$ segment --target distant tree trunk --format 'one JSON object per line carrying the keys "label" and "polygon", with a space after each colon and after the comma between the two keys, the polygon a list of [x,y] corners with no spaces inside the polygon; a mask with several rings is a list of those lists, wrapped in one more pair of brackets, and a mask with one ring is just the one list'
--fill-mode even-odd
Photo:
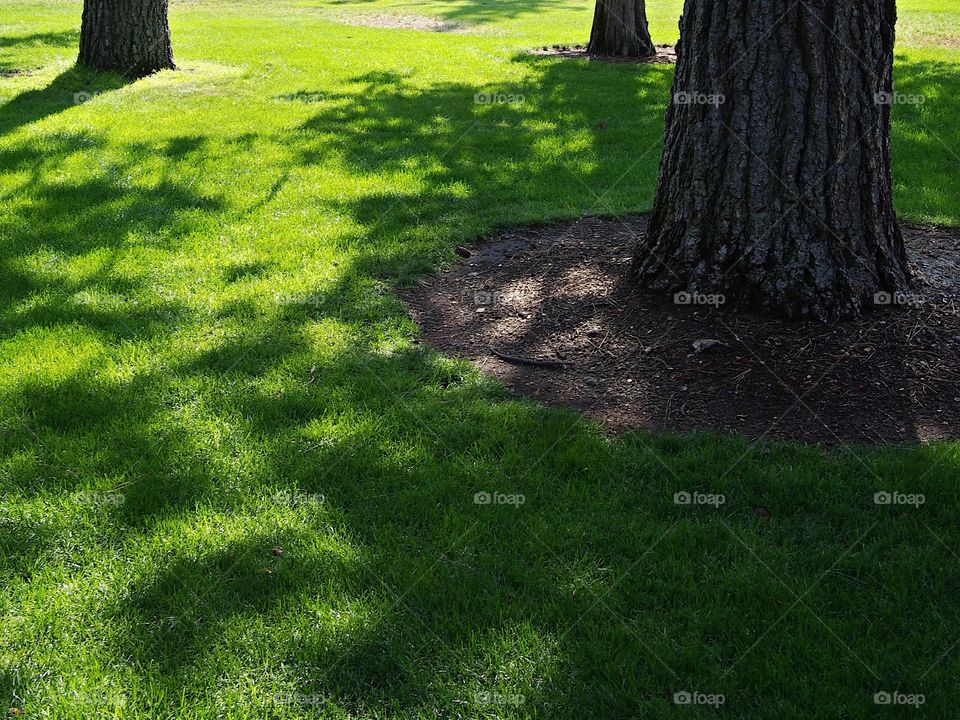
{"label": "distant tree trunk", "polygon": [[649,33],[644,0],[597,0],[588,51],[593,54],[624,57],[650,57],[657,54]]}
{"label": "distant tree trunk", "polygon": [[160,70],[175,68],[168,24],[168,0],[84,0],[80,44],[79,62],[93,69],[103,71],[114,71],[133,77],[141,77]]}
{"label": "distant tree trunk", "polygon": [[635,256],[634,271],[646,287],[722,295],[746,308],[792,317],[835,318],[856,315],[879,293],[901,291],[909,281],[904,245],[893,207],[890,156],[890,108],[895,18],[893,0],[685,0],[672,100],[666,115],[665,144],[649,232]]}

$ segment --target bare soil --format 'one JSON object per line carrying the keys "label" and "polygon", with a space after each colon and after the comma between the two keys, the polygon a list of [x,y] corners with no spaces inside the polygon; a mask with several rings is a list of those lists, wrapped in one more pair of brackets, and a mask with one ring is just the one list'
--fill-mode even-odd
{"label": "bare soil", "polygon": [[666,45],[656,46],[657,53],[654,57],[642,59],[607,56],[587,52],[586,48],[580,45],[570,46],[554,45],[535,49],[531,51],[532,54],[540,56],[560,57],[614,63],[643,64],[676,64],[676,51],[674,46]]}
{"label": "bare soil", "polygon": [[412,316],[422,327],[425,341],[445,353],[470,359],[484,372],[505,382],[514,392],[577,409],[615,431],[637,428],[683,431],[707,429],[752,437],[786,438],[814,444],[896,443],[960,438],[960,233],[933,227],[903,227],[916,281],[912,291],[856,321],[830,324],[778,320],[725,310],[722,305],[682,304],[643,292],[628,275],[632,249],[647,225],[646,215],[619,219],[584,218],[573,222],[503,230],[479,241],[462,265],[428,278],[404,293]]}
{"label": "bare soil", "polygon": [[468,33],[475,32],[476,28],[459,22],[442,20],[433,17],[414,15],[400,15],[387,13],[375,14],[354,14],[338,13],[330,16],[333,21],[345,25],[394,29],[416,30],[446,33]]}
{"label": "bare soil", "polygon": [[908,30],[900,37],[898,36],[897,42],[902,44],[902,46],[911,45],[918,45],[956,50],[954,49],[960,49],[960,37],[932,34],[922,34]]}

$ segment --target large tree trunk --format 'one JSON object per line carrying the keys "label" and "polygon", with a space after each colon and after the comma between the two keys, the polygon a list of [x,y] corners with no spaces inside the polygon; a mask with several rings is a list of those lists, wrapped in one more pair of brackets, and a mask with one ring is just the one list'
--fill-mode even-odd
{"label": "large tree trunk", "polygon": [[641,58],[654,56],[656,52],[649,33],[644,0],[597,0],[591,35],[588,47],[588,52],[600,55]]}
{"label": "large tree trunk", "polygon": [[672,101],[667,113],[665,143],[650,229],[634,260],[634,271],[647,287],[722,295],[745,308],[792,317],[836,318],[855,315],[871,303],[876,293],[901,291],[909,280],[903,241],[893,208],[889,144],[892,77],[895,13],[893,0],[685,0]]}
{"label": "large tree trunk", "polygon": [[79,62],[93,69],[103,71],[115,71],[131,77],[141,77],[162,69],[175,68],[168,24],[167,0],[84,0],[80,44]]}

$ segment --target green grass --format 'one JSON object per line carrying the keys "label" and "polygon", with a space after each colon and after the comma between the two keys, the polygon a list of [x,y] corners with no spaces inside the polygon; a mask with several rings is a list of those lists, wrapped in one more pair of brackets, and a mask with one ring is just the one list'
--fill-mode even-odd
{"label": "green grass", "polygon": [[[392,288],[453,260],[452,247],[498,225],[650,207],[672,70],[526,58],[523,48],[586,39],[591,4],[552,1],[173,3],[172,26],[180,70],[131,83],[74,70],[79,3],[0,3],[0,673],[0,700],[32,717],[235,718],[637,717],[710,716],[714,710],[672,705],[679,690],[725,694],[722,715],[741,718],[953,717],[957,716],[960,444],[824,450],[721,436],[632,433],[614,440],[575,414],[516,399],[465,364],[424,349]],[[960,13],[932,0],[902,2],[897,88],[928,97],[923,106],[896,106],[893,145],[898,210],[905,219],[959,225]],[[356,27],[330,22],[331,14],[389,12],[458,21],[472,32],[437,33]],[[674,40],[678,3],[650,3],[656,40]],[[922,711],[876,707],[872,695],[883,690],[926,695]],[[882,489],[925,494],[921,508],[875,506],[872,494]],[[675,491],[725,493],[721,508],[675,506]],[[520,507],[477,505],[478,491],[524,494]],[[522,105],[476,105],[480,91],[524,95]]]}

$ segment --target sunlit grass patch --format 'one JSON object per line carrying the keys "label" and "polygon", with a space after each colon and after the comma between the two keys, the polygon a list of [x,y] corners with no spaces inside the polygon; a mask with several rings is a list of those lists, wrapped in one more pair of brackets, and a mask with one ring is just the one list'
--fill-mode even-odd
{"label": "sunlit grass patch", "polygon": [[[650,208],[673,69],[530,57],[531,47],[586,40],[592,5],[551,2],[358,3],[174,2],[170,16],[179,69],[134,82],[74,69],[80,4],[59,1],[0,4],[0,526],[0,700],[32,717],[660,717],[675,712],[675,692],[723,692],[726,711],[738,717],[869,717],[875,692],[899,687],[926,693],[929,717],[950,717],[956,706],[955,531],[958,444],[834,451],[701,433],[608,435],[575,413],[515,398],[468,363],[424,348],[395,290],[457,260],[453,248],[501,226]],[[897,211],[906,220],[960,225],[957,51],[939,40],[960,36],[956,15],[932,0],[902,2],[897,91],[927,99],[894,107],[893,147]],[[333,12],[419,15],[482,31],[475,34],[344,26],[324,17]],[[674,41],[679,3],[650,4],[655,41]],[[876,506],[874,492],[923,492],[923,508]],[[676,493],[724,494],[723,506],[679,506]]]}

